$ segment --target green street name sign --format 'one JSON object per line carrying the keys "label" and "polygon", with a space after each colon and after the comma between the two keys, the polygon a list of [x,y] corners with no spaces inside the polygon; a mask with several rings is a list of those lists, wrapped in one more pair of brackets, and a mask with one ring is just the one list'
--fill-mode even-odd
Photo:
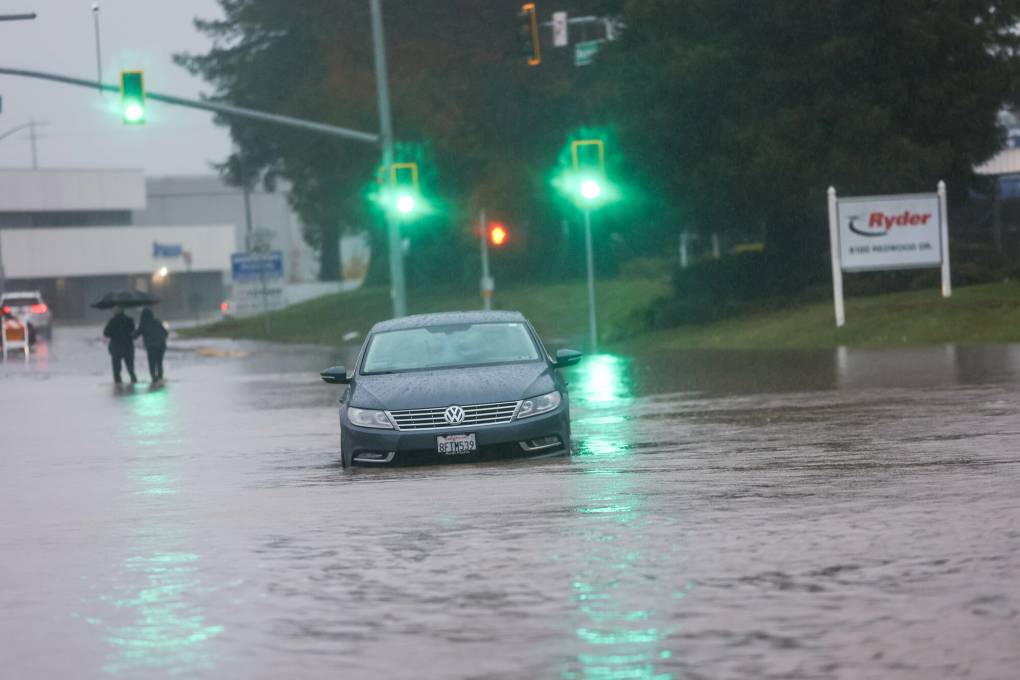
{"label": "green street name sign", "polygon": [[597,54],[605,40],[594,40],[575,43],[575,66],[583,66],[590,65],[593,61],[596,54]]}

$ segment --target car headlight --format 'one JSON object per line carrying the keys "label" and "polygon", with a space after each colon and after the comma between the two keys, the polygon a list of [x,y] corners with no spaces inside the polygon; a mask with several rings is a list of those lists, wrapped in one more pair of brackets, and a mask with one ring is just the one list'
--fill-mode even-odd
{"label": "car headlight", "polygon": [[551,411],[557,408],[561,402],[561,395],[557,390],[549,393],[527,399],[522,402],[517,415],[518,419],[532,416]]}
{"label": "car headlight", "polygon": [[384,411],[351,407],[347,407],[347,413],[348,417],[352,424],[363,427],[389,429],[393,429],[393,425]]}

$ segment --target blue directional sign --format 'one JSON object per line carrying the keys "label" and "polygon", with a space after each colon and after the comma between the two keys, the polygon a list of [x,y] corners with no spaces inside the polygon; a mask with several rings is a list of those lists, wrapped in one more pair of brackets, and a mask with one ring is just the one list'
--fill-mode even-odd
{"label": "blue directional sign", "polygon": [[279,251],[272,251],[264,253],[255,253],[243,252],[231,254],[232,278],[235,282],[247,282],[269,280],[282,278],[284,274],[283,263],[283,254]]}
{"label": "blue directional sign", "polygon": [[184,251],[182,244],[176,243],[172,244],[162,243],[155,241],[153,243],[153,258],[174,258],[181,257]]}

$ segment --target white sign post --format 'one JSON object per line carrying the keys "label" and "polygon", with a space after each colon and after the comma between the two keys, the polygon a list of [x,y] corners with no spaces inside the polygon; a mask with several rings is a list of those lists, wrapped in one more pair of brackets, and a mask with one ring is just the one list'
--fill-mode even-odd
{"label": "white sign post", "polygon": [[828,202],[830,237],[830,250],[832,261],[833,295],[836,326],[841,328],[845,322],[844,299],[842,281],[842,269],[840,261],[839,240],[837,218],[837,199],[835,187],[828,188]]}
{"label": "white sign post", "polygon": [[834,187],[828,188],[828,204],[835,318],[837,328],[845,324],[842,273],[912,268],[941,267],[942,297],[951,297],[950,266],[945,184],[940,180],[936,194],[925,194],[838,198]]}

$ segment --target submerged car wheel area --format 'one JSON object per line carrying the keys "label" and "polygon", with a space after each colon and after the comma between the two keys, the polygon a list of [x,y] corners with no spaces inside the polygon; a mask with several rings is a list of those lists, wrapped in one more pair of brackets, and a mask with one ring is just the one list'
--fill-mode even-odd
{"label": "submerged car wheel area", "polygon": [[340,436],[343,467],[489,460],[514,457],[557,455],[570,452],[569,402],[565,383],[556,369],[577,363],[582,355],[574,350],[560,350],[554,359],[549,357],[532,325],[517,312],[454,312],[406,317],[376,324],[367,336],[350,376],[344,366],[335,366],[319,374],[326,383],[348,385],[340,400]]}

